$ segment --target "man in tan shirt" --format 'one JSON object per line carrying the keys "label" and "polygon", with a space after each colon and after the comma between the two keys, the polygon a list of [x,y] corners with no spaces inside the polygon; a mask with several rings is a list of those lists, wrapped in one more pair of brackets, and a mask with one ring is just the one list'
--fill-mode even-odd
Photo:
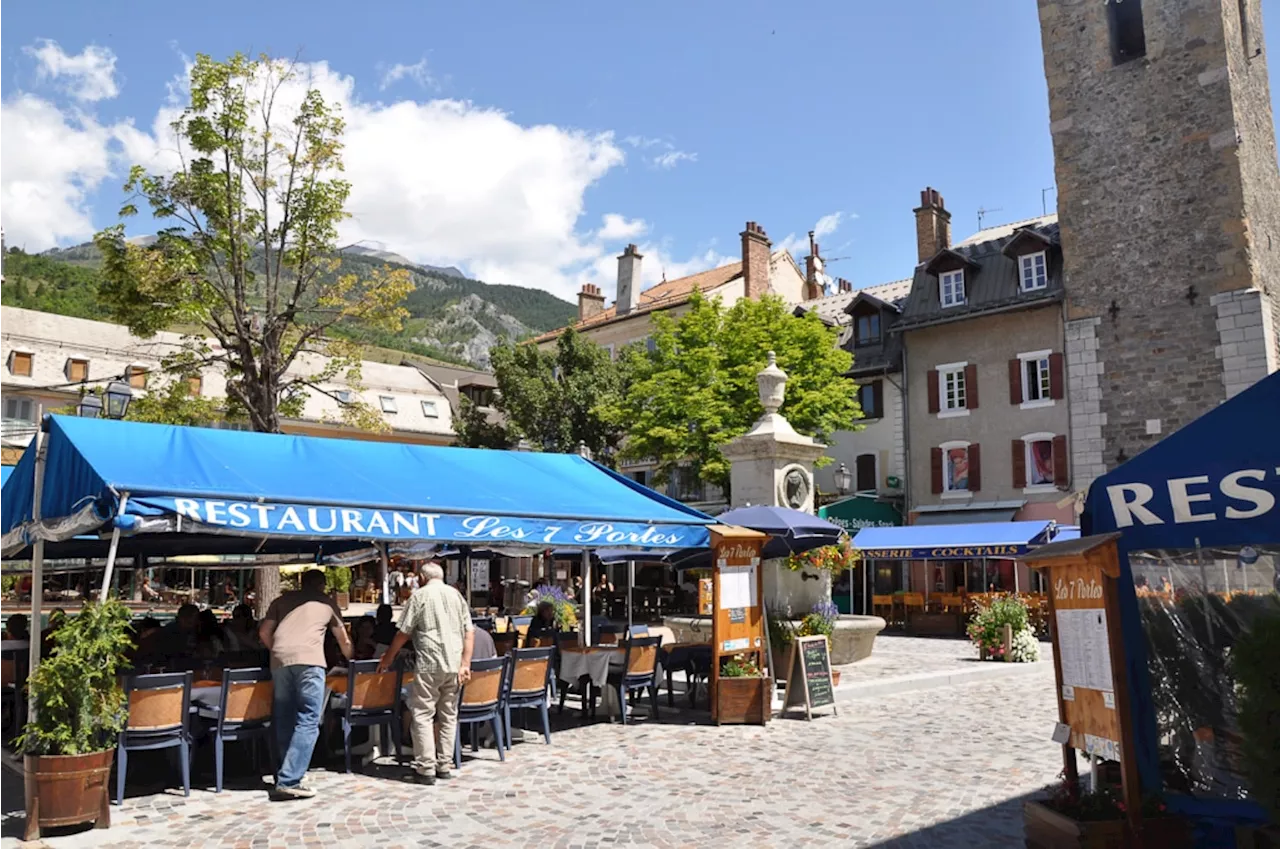
{"label": "man in tan shirt", "polygon": [[326,631],[334,635],[345,657],[352,658],[353,650],[336,603],[325,592],[325,574],[314,568],[302,574],[300,591],[284,593],[271,604],[259,628],[259,638],[270,651],[273,685],[273,724],[281,760],[271,798],[278,801],[313,797],[316,791],[301,784],[311,760],[323,716],[326,672],[324,645]]}
{"label": "man in tan shirt", "polygon": [[474,643],[474,631],[469,608],[459,592],[445,583],[443,570],[438,564],[430,563],[423,569],[427,583],[412,594],[400,618],[399,629],[378,668],[385,671],[403,646],[412,639],[416,661],[416,671],[410,695],[410,704],[413,716],[414,778],[420,784],[433,784],[437,778],[450,779],[452,753],[456,734],[459,688],[469,680]]}

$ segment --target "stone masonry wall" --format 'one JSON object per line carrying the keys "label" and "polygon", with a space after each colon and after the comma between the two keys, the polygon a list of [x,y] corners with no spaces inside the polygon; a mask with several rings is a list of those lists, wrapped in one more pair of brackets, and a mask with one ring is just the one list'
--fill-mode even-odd
{"label": "stone masonry wall", "polygon": [[[1272,123],[1261,56],[1245,62],[1238,28],[1230,34],[1237,4],[1213,0],[1143,0],[1146,57],[1115,65],[1110,52],[1106,5],[1100,0],[1039,0],[1064,256],[1068,323],[1095,317],[1096,362],[1101,364],[1099,409],[1106,467],[1113,467],[1227,398],[1215,295],[1256,288],[1264,293],[1258,307],[1275,315],[1280,298],[1274,295],[1280,191],[1271,189],[1277,179],[1274,135],[1258,128]],[[1254,40],[1261,47],[1260,12]]]}

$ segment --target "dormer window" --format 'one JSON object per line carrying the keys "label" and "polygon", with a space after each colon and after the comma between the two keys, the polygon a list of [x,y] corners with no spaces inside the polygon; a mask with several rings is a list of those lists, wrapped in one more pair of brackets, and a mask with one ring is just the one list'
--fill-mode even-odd
{"label": "dormer window", "polygon": [[880,315],[877,311],[856,315],[854,321],[854,340],[856,346],[861,346],[879,344],[881,340],[881,328]]}
{"label": "dormer window", "polygon": [[951,271],[943,272],[939,275],[940,297],[940,304],[942,308],[947,308],[962,305],[966,303],[964,272],[963,268]]}
{"label": "dormer window", "polygon": [[1021,291],[1026,292],[1047,288],[1048,283],[1046,253],[1041,251],[1036,253],[1024,254],[1018,258],[1020,271]]}

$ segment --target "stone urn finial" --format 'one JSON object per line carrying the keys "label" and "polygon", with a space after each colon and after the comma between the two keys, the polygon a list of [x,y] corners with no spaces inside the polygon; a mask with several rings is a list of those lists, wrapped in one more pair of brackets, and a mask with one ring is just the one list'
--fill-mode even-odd
{"label": "stone urn finial", "polygon": [[776,356],[774,351],[768,351],[768,364],[757,376],[759,391],[759,397],[766,415],[777,414],[784,402],[787,377],[786,373],[776,365]]}

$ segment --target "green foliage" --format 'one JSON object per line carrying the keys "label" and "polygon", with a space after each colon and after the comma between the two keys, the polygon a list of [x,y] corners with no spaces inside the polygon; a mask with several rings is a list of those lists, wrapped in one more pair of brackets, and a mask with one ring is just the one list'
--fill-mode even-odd
{"label": "green foliage", "polygon": [[852,430],[861,414],[854,381],[844,376],[852,366],[852,356],[837,346],[837,330],[827,327],[812,312],[797,318],[780,298],[742,299],[726,310],[718,299],[709,300],[694,292],[687,312],[678,318],[660,313],[654,317],[653,352],[632,345],[619,360],[630,379],[621,402],[604,404],[605,418],[626,430],[624,459],[657,458],[656,481],[665,483],[677,468],[687,467],[701,479],[728,491],[729,467],[719,446],[746,432],[762,413],[756,376],[766,365],[768,350],[776,352],[778,365],[789,375],[782,413],[797,431],[827,442],[836,430]]}
{"label": "green foliage", "polygon": [[[210,365],[224,370],[229,404],[258,431],[279,432],[281,404],[301,387],[318,385],[344,375],[349,383],[359,378],[359,347],[327,334],[333,328],[365,326],[397,331],[407,314],[400,305],[413,286],[406,271],[382,267],[365,276],[341,272],[335,259],[337,226],[344,217],[350,186],[341,176],[343,120],[314,88],[285,116],[276,98],[287,87],[301,83],[296,66],[264,57],[254,61],[238,53],[222,63],[200,53],[190,72],[190,103],[171,125],[183,158],[176,174],[151,174],[139,165],[131,169],[125,188],[165,225],[149,245],[126,241],[122,224],[105,229],[94,238],[104,263],[100,297],[112,316],[143,337],[175,325],[198,327],[163,364],[167,373],[186,374]],[[305,351],[329,357],[315,374],[299,374]],[[342,408],[353,424],[376,420],[359,403]],[[120,211],[122,219],[138,212],[132,199]]]}
{"label": "green foliage", "polygon": [[103,312],[98,296],[101,275],[95,269],[78,267],[40,255],[30,255],[17,248],[10,248],[4,257],[4,284],[0,291],[0,301],[5,305],[89,319],[99,319]]}
{"label": "green foliage", "polygon": [[755,662],[744,655],[738,654],[722,661],[720,675],[724,678],[757,677],[761,676],[761,670]]}
{"label": "green foliage", "polygon": [[326,588],[326,592],[333,593],[340,593],[349,592],[352,580],[350,568],[342,566],[334,566],[324,568]]}
{"label": "green foliage", "polygon": [[797,631],[797,636],[804,637],[821,635],[827,637],[829,642],[835,631],[835,623],[839,613],[838,608],[832,602],[819,602],[813,606],[811,612],[805,615]]}
{"label": "green foliage", "polygon": [[[776,616],[768,611],[767,616],[767,624],[771,648],[775,650],[790,646],[796,635],[795,630],[788,618]],[[767,611],[774,610],[771,605]]]}
{"label": "green foliage", "polygon": [[555,352],[546,352],[531,344],[495,346],[490,355],[499,390],[494,406],[506,417],[503,425],[482,422],[476,411],[465,413],[455,425],[460,444],[470,447],[506,448],[525,438],[537,450],[572,454],[584,443],[598,462],[611,463],[623,435],[621,427],[611,423],[603,412],[608,405],[620,403],[626,380],[626,367],[611,360],[609,352],[570,328],[558,338]]}
{"label": "green foliage", "polygon": [[1280,669],[1275,660],[1276,647],[1280,645],[1280,609],[1273,608],[1254,621],[1250,630],[1239,638],[1231,654],[1230,662],[1239,692],[1239,721],[1244,740],[1243,752],[1252,798],[1269,811],[1273,821],[1280,821],[1280,703]]}
{"label": "green foliage", "polygon": [[45,755],[73,755],[99,751],[114,746],[115,738],[126,722],[126,702],[118,677],[128,665],[126,654],[132,645],[130,629],[131,613],[121,602],[110,599],[103,602],[86,604],[77,617],[65,619],[54,635],[54,648],[51,656],[42,661],[27,681],[35,701],[35,717],[27,725],[17,744],[24,753]]}
{"label": "green foliage", "polygon": [[454,431],[458,438],[458,444],[467,447],[502,449],[509,449],[515,444],[508,429],[500,421],[492,420],[489,414],[482,408],[476,405],[464,396],[460,400],[460,408],[453,420]]}

